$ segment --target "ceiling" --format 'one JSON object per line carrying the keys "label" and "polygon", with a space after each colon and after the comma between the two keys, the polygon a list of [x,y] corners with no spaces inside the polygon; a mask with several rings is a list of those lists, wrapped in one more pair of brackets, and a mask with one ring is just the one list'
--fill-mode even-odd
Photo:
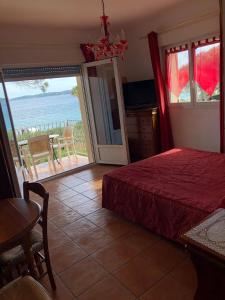
{"label": "ceiling", "polygon": [[[37,26],[72,27],[79,29],[95,28],[95,27],[99,26],[99,17],[101,14],[101,0],[0,0],[0,24],[22,25]],[[144,18],[156,15],[159,11],[168,9],[171,6],[184,1],[185,0],[105,0],[106,12],[110,17],[110,19],[114,26],[127,26]]]}

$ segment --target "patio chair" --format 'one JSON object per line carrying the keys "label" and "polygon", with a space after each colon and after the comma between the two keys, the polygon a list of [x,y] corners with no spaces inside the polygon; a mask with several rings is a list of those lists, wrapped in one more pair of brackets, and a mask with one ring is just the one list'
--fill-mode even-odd
{"label": "patio chair", "polygon": [[74,154],[77,160],[77,155],[74,141],[73,128],[74,130],[73,126],[65,126],[63,132],[63,137],[60,137],[56,140],[58,140],[58,144],[56,145],[54,145],[54,147],[58,147],[58,156],[60,161],[62,161],[62,148],[65,148],[67,152],[67,155],[70,157],[72,151],[73,156]]}
{"label": "patio chair", "polygon": [[49,168],[51,168],[50,163],[51,162],[53,166],[54,171],[56,172],[56,169],[53,154],[53,150],[50,144],[48,135],[40,135],[42,136],[33,137],[28,139],[28,144],[31,158],[32,164],[33,164],[36,177],[38,178],[37,168],[36,167],[36,163],[40,161],[42,159],[47,157],[48,159]]}
{"label": "patio chair", "polygon": [[[20,157],[22,161],[22,171],[24,174],[25,176],[25,169],[26,169],[30,177],[33,178],[33,173],[32,173],[30,161],[29,156],[29,152],[27,148],[23,147],[19,147],[19,151]],[[19,167],[20,167],[20,163],[19,158],[17,152],[16,145],[14,141],[10,141],[10,147],[13,158],[14,163],[16,168]]]}

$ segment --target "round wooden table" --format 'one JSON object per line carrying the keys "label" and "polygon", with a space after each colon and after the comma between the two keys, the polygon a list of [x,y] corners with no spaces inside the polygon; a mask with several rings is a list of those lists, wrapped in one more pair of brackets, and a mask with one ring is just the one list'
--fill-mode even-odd
{"label": "round wooden table", "polygon": [[32,276],[36,277],[36,274],[34,266],[34,260],[31,248],[30,232],[37,223],[40,217],[41,211],[40,205],[35,202],[31,201],[32,200],[27,201],[21,198],[10,198],[6,199],[0,199],[0,253],[8,250],[20,244],[23,248],[30,272]]}

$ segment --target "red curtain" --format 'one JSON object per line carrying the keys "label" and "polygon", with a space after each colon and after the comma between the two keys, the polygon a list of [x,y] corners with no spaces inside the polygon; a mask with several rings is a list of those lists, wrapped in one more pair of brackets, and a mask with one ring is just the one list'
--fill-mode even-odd
{"label": "red curtain", "polygon": [[194,81],[198,84],[199,88],[205,92],[208,96],[212,96],[217,88],[219,88],[220,80],[220,43],[217,39],[210,40],[212,41],[207,40],[201,41],[197,43],[193,43],[192,48],[193,48],[194,68]]}
{"label": "red curtain", "polygon": [[155,78],[156,92],[158,100],[159,107],[160,127],[161,146],[161,150],[164,151],[171,149],[173,146],[173,140],[170,120],[169,113],[168,105],[166,88],[161,69],[160,60],[158,41],[157,33],[153,32],[151,32],[148,36],[151,60]]}
{"label": "red curtain", "polygon": [[225,106],[224,99],[224,79],[225,81],[224,74],[224,66],[225,68],[224,61],[224,35],[225,33],[223,29],[223,25],[224,11],[225,7],[223,7],[221,0],[220,2],[220,39],[221,43],[220,50],[220,149],[221,153],[223,153],[225,149],[224,150],[225,139],[224,141],[225,136],[224,131],[225,122],[224,117],[224,113],[225,109],[224,104]]}
{"label": "red curtain", "polygon": [[[187,45],[179,47],[178,48],[180,49],[173,48],[166,50],[166,71],[167,85],[170,95],[170,97],[174,99],[172,100],[171,98],[171,102],[179,102],[179,98],[181,93],[188,84],[189,82],[189,65],[188,54]],[[184,56],[184,53],[187,54],[185,58],[183,57],[182,58],[182,63],[183,64],[179,63],[179,59],[178,59],[181,54]]]}
{"label": "red curtain", "polygon": [[80,44],[80,48],[84,56],[85,60],[85,62],[91,62],[95,60],[94,54],[91,49],[90,49],[88,44]]}

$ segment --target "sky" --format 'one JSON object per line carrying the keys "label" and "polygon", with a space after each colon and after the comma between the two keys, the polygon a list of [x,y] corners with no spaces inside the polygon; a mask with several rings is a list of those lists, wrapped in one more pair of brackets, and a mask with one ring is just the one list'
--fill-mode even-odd
{"label": "sky", "polygon": [[[6,82],[6,86],[9,99],[12,99],[18,97],[29,95],[34,95],[42,93],[41,89],[37,87],[38,88],[33,88],[26,85],[23,86],[22,83],[24,81],[20,81],[19,84],[16,82]],[[54,78],[50,79],[48,78],[43,81],[47,81],[49,85],[46,92],[58,92],[71,89],[75,86],[77,85],[76,77],[71,77]]]}

